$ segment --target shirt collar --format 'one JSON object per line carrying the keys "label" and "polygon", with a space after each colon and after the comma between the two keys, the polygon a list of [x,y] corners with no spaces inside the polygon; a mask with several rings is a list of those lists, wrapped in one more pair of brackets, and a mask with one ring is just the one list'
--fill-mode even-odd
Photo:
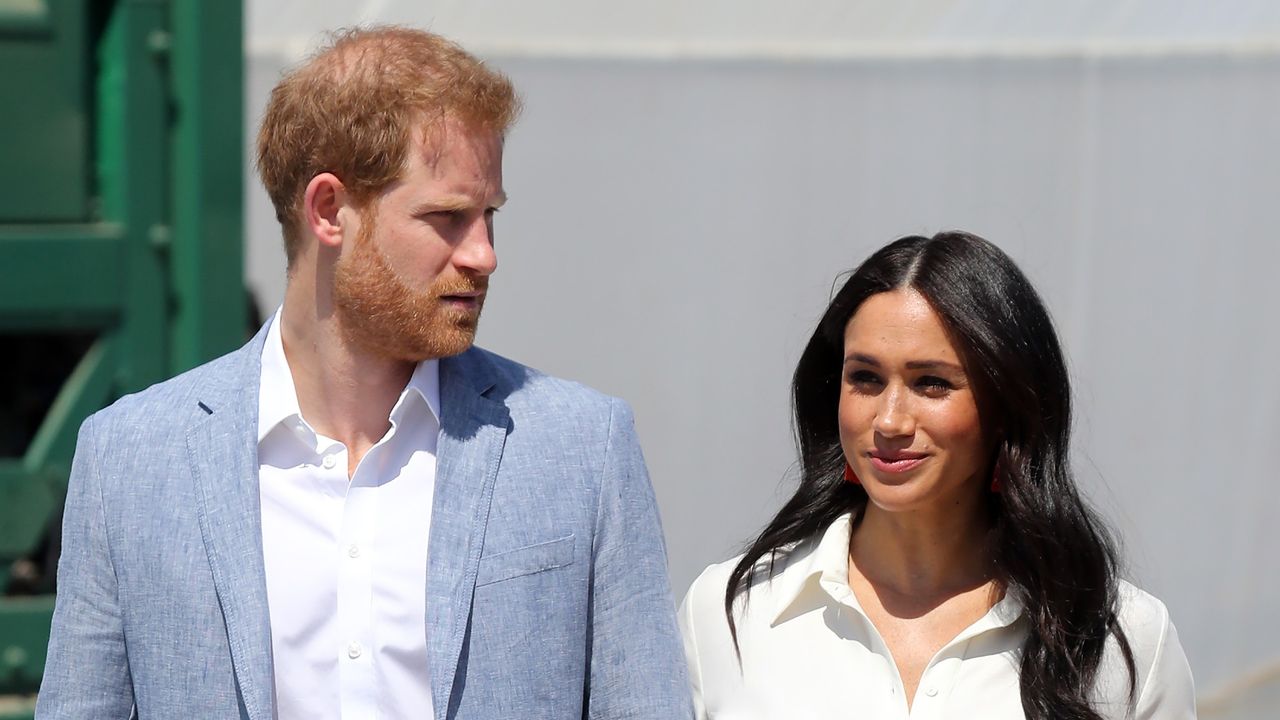
{"label": "shirt collar", "polygon": [[294,382],[284,354],[280,330],[280,312],[278,308],[270,322],[262,353],[257,440],[259,444],[276,426],[293,418],[301,418]]}
{"label": "shirt collar", "polygon": [[406,402],[415,399],[424,402],[438,423],[440,419],[439,374],[439,363],[437,359],[430,359],[418,363],[403,392],[391,412],[391,420],[397,420],[402,416]]}
{"label": "shirt collar", "polygon": [[[807,552],[802,545],[796,547],[797,556],[789,560],[783,570],[772,579],[771,586],[776,603],[771,624],[775,626],[832,600],[851,606],[861,612],[861,606],[849,585],[848,568],[848,552],[852,522],[852,512],[839,517],[828,527]],[[1024,604],[1015,592],[1006,592],[1004,597],[991,608],[987,615],[968,629],[965,634],[970,635],[988,629],[1010,625],[1023,615]]]}
{"label": "shirt collar", "polygon": [[802,544],[789,552],[798,554],[787,560],[786,567],[770,581],[776,603],[772,625],[776,625],[819,603],[825,603],[824,594],[840,601],[852,603],[857,608],[857,601],[848,585],[848,552],[852,514],[844,514],[836,519],[807,551]]}
{"label": "shirt collar", "polygon": [[[297,398],[296,387],[284,353],[280,327],[281,309],[277,309],[270,322],[262,353],[257,440],[259,444],[277,426],[293,419],[303,420]],[[408,402],[423,401],[438,422],[440,418],[439,375],[439,360],[432,359],[418,363],[399,399],[393,407],[390,417],[394,421],[403,416]]]}

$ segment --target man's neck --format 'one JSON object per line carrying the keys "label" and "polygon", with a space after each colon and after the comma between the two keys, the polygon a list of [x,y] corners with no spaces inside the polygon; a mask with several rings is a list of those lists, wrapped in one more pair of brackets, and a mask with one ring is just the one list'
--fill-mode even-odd
{"label": "man's neck", "polygon": [[299,408],[304,418],[317,433],[341,442],[347,448],[349,477],[364,454],[385,435],[389,427],[389,414],[415,371],[415,363],[381,357],[354,346],[345,338],[335,314],[316,312],[315,305],[302,302],[291,303],[287,292],[279,321],[284,354],[295,386]]}

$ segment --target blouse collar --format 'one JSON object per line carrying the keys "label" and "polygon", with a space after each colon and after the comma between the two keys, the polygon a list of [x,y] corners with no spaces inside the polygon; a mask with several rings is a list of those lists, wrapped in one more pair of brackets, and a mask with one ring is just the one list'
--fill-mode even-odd
{"label": "blouse collar", "polygon": [[[779,559],[782,569],[770,581],[771,593],[775,599],[772,626],[776,626],[802,615],[811,610],[827,606],[833,601],[866,615],[849,585],[848,566],[848,552],[853,514],[847,512],[831,523],[819,537],[783,550]],[[1012,625],[1024,613],[1024,604],[1014,592],[1006,592],[1003,598],[994,605],[987,614],[964,633],[967,637],[986,630]]]}

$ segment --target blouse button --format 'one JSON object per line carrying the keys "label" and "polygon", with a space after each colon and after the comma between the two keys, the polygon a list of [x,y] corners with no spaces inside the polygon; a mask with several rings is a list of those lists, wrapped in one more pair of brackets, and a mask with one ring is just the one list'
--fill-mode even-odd
{"label": "blouse button", "polygon": [[930,697],[935,697],[939,691],[935,688],[931,688],[926,689],[926,694]]}
{"label": "blouse button", "polygon": [[325,455],[322,461],[322,464],[325,469],[332,469],[336,464],[336,458],[332,455]]}

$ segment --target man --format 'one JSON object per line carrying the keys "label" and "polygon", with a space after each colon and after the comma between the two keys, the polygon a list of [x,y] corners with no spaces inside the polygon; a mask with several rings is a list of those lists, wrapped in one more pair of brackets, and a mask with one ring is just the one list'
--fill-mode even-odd
{"label": "man", "polygon": [[245,348],[116,404],[88,419],[81,430],[67,501],[57,608],[38,716],[53,718],[229,718],[681,718],[691,714],[656,508],[625,404],[471,347],[495,259],[492,217],[504,200],[500,153],[518,102],[508,80],[440,37],[400,27],[344,33],[274,88],[258,139],[258,166],[283,228],[289,267],[284,306]]}

